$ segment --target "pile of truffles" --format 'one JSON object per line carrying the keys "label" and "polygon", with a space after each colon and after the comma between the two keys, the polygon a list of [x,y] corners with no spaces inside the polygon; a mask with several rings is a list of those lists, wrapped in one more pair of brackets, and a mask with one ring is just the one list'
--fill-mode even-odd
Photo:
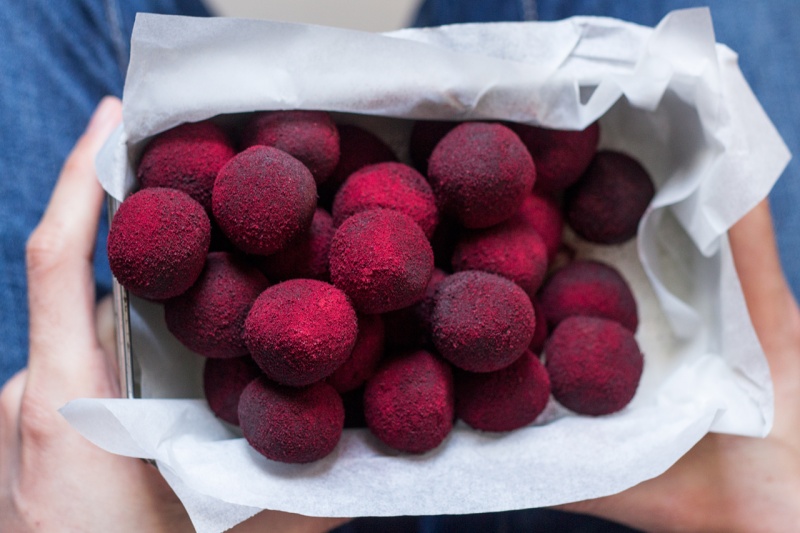
{"label": "pile of truffles", "polygon": [[269,459],[291,463],[310,463],[334,451],[344,427],[366,426],[385,445],[406,453],[422,453],[440,446],[458,418],[478,431],[505,432],[532,424],[552,398],[575,413],[596,416],[620,411],[634,398],[644,361],[634,336],[638,323],[636,302],[626,281],[612,266],[570,256],[561,240],[566,222],[580,238],[599,244],[619,244],[631,239],[655,191],[649,175],[637,161],[622,152],[598,151],[599,124],[582,131],[556,131],[525,125],[494,122],[416,122],[411,132],[407,165],[375,134],[352,125],[337,125],[328,113],[313,110],[253,113],[237,131],[228,131],[212,121],[181,125],[151,139],[138,162],[137,175],[141,188],[122,203],[112,222],[107,249],[113,274],[133,295],[163,303],[168,330],[190,350],[206,358],[203,385],[210,409],[222,420],[238,426],[252,447]]}

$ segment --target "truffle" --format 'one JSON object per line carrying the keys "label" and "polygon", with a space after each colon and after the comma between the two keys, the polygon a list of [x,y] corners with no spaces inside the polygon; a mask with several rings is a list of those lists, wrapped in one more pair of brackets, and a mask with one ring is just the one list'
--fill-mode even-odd
{"label": "truffle", "polygon": [[189,289],[201,273],[209,247],[211,227],[209,218],[201,205],[184,192],[167,188],[148,188],[135,193],[122,202],[112,221],[107,242],[107,249],[111,271],[119,282],[134,295],[151,300],[164,300],[178,295]]}
{"label": "truffle", "polygon": [[339,226],[349,217],[360,212],[381,208],[396,210],[409,216],[418,224],[428,238],[432,237],[438,221],[438,212],[435,198],[430,186],[423,176],[411,167],[398,162],[384,162],[362,168],[350,176],[339,190],[334,200],[332,212],[335,226]]}
{"label": "truffle", "polygon": [[265,290],[254,303],[245,322],[244,340],[253,358],[269,378],[281,384],[293,386],[303,386],[320,380],[332,374],[349,356],[356,341],[358,329],[356,314],[344,293],[331,285],[317,280],[297,279],[280,283]]}
{"label": "truffle", "polygon": [[431,318],[433,343],[441,355],[459,368],[473,372],[491,372],[508,366],[524,353],[530,344],[535,328],[534,312],[530,299],[521,288],[512,282],[497,275],[476,271],[465,271],[451,275],[441,282],[435,296]]}
{"label": "truffle", "polygon": [[306,232],[310,226],[316,206],[316,188],[311,174],[303,164],[288,154],[275,148],[260,146],[254,146],[234,157],[221,169],[214,186],[212,197],[213,214],[219,226],[235,246],[246,253],[260,255],[269,255],[285,247],[294,239]]}
{"label": "truffle", "polygon": [[506,220],[514,214],[531,191],[536,177],[536,170],[530,154],[515,133],[505,126],[495,123],[465,122],[454,128],[438,143],[429,159],[428,176],[441,210],[455,217],[465,228],[485,228]]}
{"label": "truffle", "polygon": [[330,270],[332,282],[349,296],[356,308],[363,313],[382,313],[409,306],[422,298],[433,269],[433,253],[429,243],[419,226],[408,216],[396,211],[384,209],[377,209],[359,213],[347,219],[338,229],[333,238],[330,255]]}
{"label": "truffle", "polygon": [[334,450],[342,434],[344,422],[344,408],[339,394],[327,383],[321,382],[302,388],[293,388],[277,385],[262,377],[250,383],[243,391],[240,399],[238,413],[243,436],[252,447],[268,459],[288,463],[309,463],[323,458]]}
{"label": "truffle", "polygon": [[474,373],[463,371],[455,371],[455,415],[475,429],[486,431],[500,432],[509,431],[523,427],[533,422],[546,407],[550,394],[550,382],[545,368],[533,353],[527,351],[507,368],[488,373]]}
{"label": "truffle", "polygon": [[636,236],[639,222],[655,194],[655,188],[648,173],[636,160],[622,153],[610,151],[602,151],[597,153],[588,169],[574,185],[567,190],[564,203],[566,219],[570,226],[578,235],[591,242],[602,244],[620,244]]}
{"label": "truffle", "polygon": [[619,411],[631,401],[637,389],[643,369],[643,357],[632,333],[615,321],[593,317],[577,316],[567,318],[558,325],[545,345],[546,368],[550,376],[553,396],[561,404],[576,413],[597,416]]}
{"label": "truffle", "polygon": [[419,120],[415,122],[411,131],[409,143],[409,154],[415,167],[424,174],[427,174],[428,161],[435,147],[443,137],[459,124],[459,122],[451,121]]}
{"label": "truffle", "polygon": [[555,199],[549,196],[535,194],[527,195],[518,211],[511,220],[520,223],[531,226],[539,235],[545,244],[547,251],[548,262],[552,263],[561,246],[564,223],[561,209]]}
{"label": "truffle", "polygon": [[287,247],[269,256],[256,259],[256,263],[270,279],[278,281],[299,278],[317,279],[324,281],[329,281],[329,255],[332,239],[335,232],[332,217],[323,208],[317,208],[312,219],[309,229],[290,242]]}
{"label": "truffle", "polygon": [[218,418],[235,425],[239,425],[238,410],[239,399],[244,388],[254,380],[262,375],[260,369],[248,355],[226,359],[207,359],[203,370],[203,385],[206,399],[211,410]]}
{"label": "truffle", "polygon": [[599,123],[595,122],[582,131],[572,131],[543,128],[520,124],[509,124],[530,152],[536,165],[537,173],[536,190],[544,192],[557,192],[565,189],[577,180],[587,168],[596,152],[600,133]]}
{"label": "truffle", "polygon": [[579,260],[571,263],[555,272],[542,288],[539,297],[542,308],[551,329],[567,317],[579,315],[605,318],[617,321],[632,332],[636,331],[638,324],[637,307],[635,299],[627,283],[617,270],[606,264],[590,260]]}
{"label": "truffle", "polygon": [[349,356],[344,363],[325,379],[330,384],[340,393],[348,392],[358,388],[365,383],[368,378],[372,376],[384,352],[384,324],[380,315],[358,315],[358,335],[354,346]]}
{"label": "truffle", "polygon": [[257,145],[272,146],[290,154],[304,164],[310,171],[316,183],[323,183],[338,165],[340,151],[338,130],[330,115],[323,111],[291,110],[256,113],[245,126],[242,135],[243,147],[251,147]]}
{"label": "truffle", "polygon": [[386,361],[367,383],[364,394],[364,412],[368,427],[375,436],[388,446],[401,451],[418,454],[434,449],[442,442],[452,429],[454,414],[454,391],[452,371],[448,365],[427,351],[420,350],[395,357]]}
{"label": "truffle", "polygon": [[229,358],[249,354],[243,339],[244,322],[253,303],[268,285],[267,279],[254,267],[229,253],[215,252],[208,254],[205,266],[199,278],[191,288],[182,294],[167,301],[164,308],[167,328],[179,341],[195,353],[212,358]]}
{"label": "truffle", "polygon": [[197,201],[210,213],[212,189],[218,172],[236,153],[233,146],[223,129],[210,121],[183,124],[159,134],[145,148],[139,162],[137,176],[142,188],[163,187],[178,189],[188,194]]}

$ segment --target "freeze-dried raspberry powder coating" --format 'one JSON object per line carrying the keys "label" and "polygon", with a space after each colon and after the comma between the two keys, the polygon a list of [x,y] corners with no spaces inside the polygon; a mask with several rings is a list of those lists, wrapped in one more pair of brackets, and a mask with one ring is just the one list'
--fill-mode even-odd
{"label": "freeze-dried raspberry powder coating", "polygon": [[269,255],[288,246],[290,242],[307,231],[310,226],[316,206],[316,186],[308,169],[295,158],[278,149],[264,146],[254,146],[234,157],[221,170],[215,183],[212,198],[213,214],[221,229],[236,247],[245,252],[258,255]]}
{"label": "freeze-dried raspberry powder coating", "polygon": [[322,382],[301,388],[294,388],[277,385],[262,377],[250,383],[244,390],[240,399],[238,413],[243,436],[254,449],[269,459],[287,463],[309,463],[323,458],[334,450],[341,436],[344,423],[344,408],[339,394],[327,383]]}
{"label": "freeze-dried raspberry powder coating", "polygon": [[368,426],[372,433],[388,446],[401,451],[412,453],[423,453],[438,447],[452,429],[454,414],[454,392],[452,372],[447,364],[430,353],[420,350],[388,359],[367,383],[364,394],[364,412]]}
{"label": "freeze-dried raspberry powder coating", "polygon": [[339,367],[325,380],[330,384],[340,393],[349,392],[363,385],[373,374],[384,352],[384,344],[385,334],[383,320],[380,315],[363,315],[358,315],[358,335],[355,345],[346,361]]}
{"label": "freeze-dried raspberry powder coating", "polygon": [[638,326],[638,317],[636,301],[627,282],[617,270],[606,264],[590,260],[575,261],[555,272],[542,288],[539,297],[542,308],[551,328],[569,316],[592,316],[615,320],[634,333]]}
{"label": "freeze-dried raspberry powder coating", "polygon": [[163,187],[178,189],[188,194],[197,201],[210,213],[212,189],[218,172],[236,153],[232,144],[224,130],[210,121],[183,124],[158,135],[146,146],[139,163],[137,171],[137,177],[142,188]]}
{"label": "freeze-dried raspberry powder coating", "polygon": [[254,301],[268,286],[267,279],[255,268],[240,258],[226,252],[213,252],[208,255],[204,269],[197,281],[188,291],[165,302],[165,319],[168,330],[183,344],[195,353],[212,358],[228,358],[246,355],[248,351],[243,339],[244,322]]}
{"label": "freeze-dried raspberry powder coating", "polygon": [[432,316],[433,342],[440,354],[459,368],[473,372],[491,372],[508,366],[524,353],[531,341],[535,327],[535,315],[530,299],[521,288],[509,280],[493,274],[475,271],[466,271],[453,274],[441,282],[436,293]]}
{"label": "freeze-dried raspberry powder coating", "polygon": [[235,425],[239,425],[238,412],[239,399],[244,388],[254,380],[262,375],[260,369],[249,356],[244,356],[226,359],[208,359],[205,364],[203,374],[203,384],[205,396],[211,410],[218,418]]}
{"label": "freeze-dried raspberry powder coating", "polygon": [[498,432],[509,431],[523,427],[533,422],[546,407],[550,394],[550,382],[545,368],[533,353],[527,351],[507,368],[488,373],[474,373],[463,371],[455,371],[455,415],[477,430]]}
{"label": "freeze-dried raspberry powder coating", "polygon": [[553,395],[558,402],[577,413],[596,416],[616,412],[624,408],[633,398],[637,389],[643,369],[644,360],[633,334],[615,321],[598,318],[580,316],[567,318],[558,325],[545,345],[546,368],[550,376]]}
{"label": "freeze-dried raspberry powder coating", "polygon": [[340,151],[338,130],[330,115],[322,111],[291,110],[256,113],[245,126],[242,136],[243,147],[251,147],[257,145],[271,146],[288,153],[303,163],[310,171],[316,183],[323,183],[338,165]]}
{"label": "freeze-dried raspberry powder coating", "polygon": [[561,246],[564,223],[561,208],[553,197],[535,194],[527,196],[517,212],[511,220],[517,222],[531,226],[539,234],[547,249],[548,262],[552,262]]}
{"label": "freeze-dried raspberry powder coating", "polygon": [[536,177],[536,170],[533,159],[516,134],[507,127],[497,123],[466,122],[461,124],[448,133],[437,145],[429,159],[428,176],[441,210],[457,219],[466,228],[485,228],[506,220],[514,214],[531,191]]}
{"label": "freeze-dried raspberry powder coating", "polygon": [[330,375],[347,360],[355,344],[358,331],[357,316],[344,293],[330,284],[315,280],[298,279],[283,282],[269,288],[260,295],[253,305],[245,323],[244,340],[253,358],[269,378],[284,385],[299,386],[311,384]]}
{"label": "freeze-dried raspberry powder coating", "polygon": [[409,217],[399,212],[385,209],[377,209],[359,213],[345,220],[334,235],[330,255],[330,270],[332,282],[346,293],[358,310],[364,313],[381,313],[409,306],[422,298],[433,269],[433,254],[430,244],[419,226]]}
{"label": "freeze-dried raspberry powder coating", "polygon": [[348,218],[357,213],[369,210],[382,208],[396,210],[409,216],[418,224],[428,238],[432,237],[438,221],[438,212],[434,195],[430,186],[423,176],[413,168],[401,163],[385,162],[365,167],[350,176],[341,187],[334,200],[332,213],[335,226],[339,226]]}
{"label": "freeze-dried raspberry powder coating", "polygon": [[321,208],[317,208],[315,212],[309,229],[289,243],[287,247],[269,256],[257,259],[256,262],[269,279],[277,281],[299,278],[307,278],[329,281],[329,255],[332,239],[335,232],[331,215]]}
{"label": "freeze-dried raspberry powder coating", "polygon": [[185,193],[174,189],[162,188],[150,188],[134,193],[123,202],[114,216],[108,235],[107,249],[111,271],[120,283],[133,294],[146,299],[163,300],[174,297],[189,289],[201,273],[209,247],[211,227],[208,216],[202,206]]}
{"label": "freeze-dried raspberry powder coating", "polygon": [[601,151],[596,155],[587,171],[565,194],[565,212],[568,223],[576,233],[588,241],[603,244],[619,244],[627,241],[636,235],[639,222],[656,192],[648,172],[634,159],[622,153],[610,151]]}

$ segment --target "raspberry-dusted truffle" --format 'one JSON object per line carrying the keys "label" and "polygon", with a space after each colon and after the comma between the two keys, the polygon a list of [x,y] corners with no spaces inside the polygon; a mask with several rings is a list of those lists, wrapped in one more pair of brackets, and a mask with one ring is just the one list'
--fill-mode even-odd
{"label": "raspberry-dusted truffle", "polygon": [[203,370],[203,384],[206,399],[211,410],[218,418],[235,425],[239,425],[238,410],[239,399],[244,388],[254,380],[262,375],[261,371],[254,361],[248,356],[242,356],[226,359],[207,359]]}
{"label": "raspberry-dusted truffle", "polygon": [[331,215],[322,208],[317,208],[312,219],[309,229],[295,239],[285,248],[270,256],[257,259],[257,263],[269,279],[279,281],[298,278],[318,279],[324,281],[329,280],[329,269],[328,265],[330,248],[335,229]]}
{"label": "raspberry-dusted truffle", "polygon": [[595,122],[584,130],[578,131],[573,131],[549,129],[519,124],[510,124],[510,127],[514,130],[530,152],[536,165],[537,173],[536,190],[544,192],[557,192],[565,189],[577,180],[587,168],[596,152],[600,133],[599,124]]}
{"label": "raspberry-dusted truffle", "polygon": [[163,300],[174,297],[189,289],[202,272],[210,242],[211,225],[207,214],[201,205],[184,192],[167,188],[148,188],[133,194],[122,203],[114,216],[108,235],[107,249],[111,271],[119,282],[133,294],[146,299]]}
{"label": "raspberry-dusted truffle", "polygon": [[639,222],[655,194],[655,189],[649,174],[636,160],[625,154],[612,151],[602,151],[597,153],[588,169],[581,177],[566,193],[564,205],[567,222],[578,235],[591,242],[602,244],[620,244],[636,236]]}
{"label": "raspberry-dusted truffle", "polygon": [[381,315],[370,315],[360,314],[358,318],[358,335],[355,345],[346,361],[325,380],[330,384],[340,393],[348,392],[358,388],[365,383],[368,378],[372,376],[384,352],[385,329]]}
{"label": "raspberry-dusted truffle", "polygon": [[297,279],[280,283],[265,290],[254,303],[245,322],[244,340],[253,358],[269,378],[281,384],[293,386],[303,386],[320,380],[330,375],[347,360],[355,344],[358,331],[357,316],[344,293],[331,285],[317,280]]}
{"label": "raspberry-dusted truffle", "polygon": [[197,281],[189,290],[165,303],[165,319],[168,330],[183,344],[195,353],[212,358],[228,358],[246,355],[248,351],[242,337],[245,320],[254,301],[268,286],[267,279],[254,267],[234,255],[223,252],[213,252],[208,255],[204,269]]}
{"label": "raspberry-dusted truffle", "polygon": [[338,130],[330,115],[323,111],[289,110],[256,113],[245,126],[242,135],[243,147],[251,147],[257,145],[272,146],[290,154],[304,164],[310,171],[316,183],[323,183],[338,165],[340,151]]}
{"label": "raspberry-dusted truffle", "polygon": [[202,205],[207,211],[211,213],[211,198],[214,182],[219,171],[236,153],[232,144],[224,130],[210,121],[183,124],[162,133],[155,137],[146,147],[141,157],[137,171],[137,176],[142,188],[163,187],[178,189],[188,194]]}
{"label": "raspberry-dusted truffle", "polygon": [[284,248],[294,239],[306,232],[310,226],[316,206],[316,189],[313,178],[307,168],[295,158],[276,148],[261,146],[254,146],[237,155],[221,169],[214,186],[212,201],[213,214],[221,229],[237,248],[250,254],[269,255]]}
{"label": "raspberry-dusted truffle", "polygon": [[535,327],[534,311],[530,299],[520,287],[505,278],[493,274],[476,271],[465,271],[451,275],[441,282],[436,293],[431,317],[433,343],[441,355],[459,368],[473,372],[492,372],[508,366],[524,353],[531,341]]}
{"label": "raspberry-dusted truffle", "polygon": [[455,217],[466,228],[485,228],[506,220],[514,214],[531,191],[536,177],[536,171],[533,160],[517,135],[506,126],[496,123],[466,122],[451,130],[437,145],[429,159],[428,177],[442,211]]}
{"label": "raspberry-dusted truffle", "polygon": [[638,328],[638,317],[636,301],[627,282],[617,270],[609,265],[591,260],[577,260],[555,272],[542,288],[539,298],[544,313],[551,329],[567,317],[580,315],[605,318],[617,321],[632,332]]}
{"label": "raspberry-dusted truffle", "polygon": [[512,220],[481,230],[468,230],[463,232],[456,246],[452,259],[453,271],[478,270],[493,273],[511,280],[521,287],[530,297],[534,296],[541,285],[547,272],[548,262],[547,248],[538,233],[530,225],[517,223]]}
{"label": "raspberry-dusted truffle", "polygon": [[382,313],[409,306],[422,298],[433,269],[433,254],[430,244],[419,226],[408,216],[396,211],[384,209],[377,209],[359,213],[347,219],[338,229],[333,238],[330,255],[330,270],[332,282],[349,296],[356,308],[363,313]]}
{"label": "raspberry-dusted truffle", "polygon": [[426,351],[419,350],[394,357],[386,361],[367,383],[364,394],[364,412],[369,429],[381,441],[392,448],[409,453],[423,453],[438,447],[452,429],[454,414],[454,389],[452,372],[448,364]]}
{"label": "raspberry-dusted truffle", "polygon": [[431,317],[433,309],[435,293],[439,285],[447,276],[445,272],[435,267],[427,285],[422,300],[411,306],[395,311],[383,314],[386,333],[386,344],[389,349],[398,348],[417,348],[430,344],[431,324]]}
{"label": "raspberry-dusted truffle", "polygon": [[549,334],[549,330],[543,308],[539,302],[538,298],[535,297],[531,299],[533,305],[535,317],[535,328],[533,337],[530,344],[529,348],[533,353],[538,355],[541,354],[543,348]]}
{"label": "raspberry-dusted truffle", "polygon": [[416,168],[423,173],[427,173],[428,160],[435,147],[443,137],[459,124],[459,122],[451,121],[419,120],[415,122],[411,131],[409,143],[409,154]]}
{"label": "raspberry-dusted truffle", "polygon": [[616,412],[624,408],[632,399],[637,389],[643,369],[643,356],[632,333],[615,321],[593,317],[578,316],[567,318],[558,325],[545,345],[546,368],[550,376],[553,396],[561,404],[577,413],[596,416]]}
{"label": "raspberry-dusted truffle", "polygon": [[527,351],[507,368],[488,373],[474,373],[463,371],[455,371],[455,415],[475,429],[486,431],[500,432],[509,431],[523,427],[533,422],[546,407],[550,394],[550,381],[543,365],[533,353]]}
{"label": "raspberry-dusted truffle", "polygon": [[561,208],[554,198],[545,195],[531,194],[526,197],[520,208],[511,220],[515,222],[526,224],[534,228],[542,239],[547,249],[548,262],[552,262],[561,247],[564,224]]}
{"label": "raspberry-dusted truffle", "polygon": [[344,422],[344,408],[339,394],[327,383],[321,382],[302,388],[294,388],[277,385],[262,377],[250,383],[243,391],[240,399],[238,413],[243,436],[254,449],[269,459],[287,463],[309,463],[323,458],[334,450],[342,434]]}
{"label": "raspberry-dusted truffle", "polygon": [[438,221],[438,212],[434,195],[430,186],[423,176],[413,168],[398,162],[384,162],[362,168],[350,176],[339,190],[334,200],[332,212],[334,223],[338,228],[347,218],[357,213],[380,208],[396,210],[409,216],[418,224],[428,238],[432,237]]}

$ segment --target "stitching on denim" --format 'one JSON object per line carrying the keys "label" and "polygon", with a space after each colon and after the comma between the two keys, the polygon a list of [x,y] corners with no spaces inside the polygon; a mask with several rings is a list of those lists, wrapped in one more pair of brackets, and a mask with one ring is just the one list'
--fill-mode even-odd
{"label": "stitching on denim", "polygon": [[124,35],[121,26],[121,20],[119,4],[116,0],[105,0],[104,3],[110,34],[117,59],[118,66],[124,78],[126,73],[128,64],[128,49]]}

